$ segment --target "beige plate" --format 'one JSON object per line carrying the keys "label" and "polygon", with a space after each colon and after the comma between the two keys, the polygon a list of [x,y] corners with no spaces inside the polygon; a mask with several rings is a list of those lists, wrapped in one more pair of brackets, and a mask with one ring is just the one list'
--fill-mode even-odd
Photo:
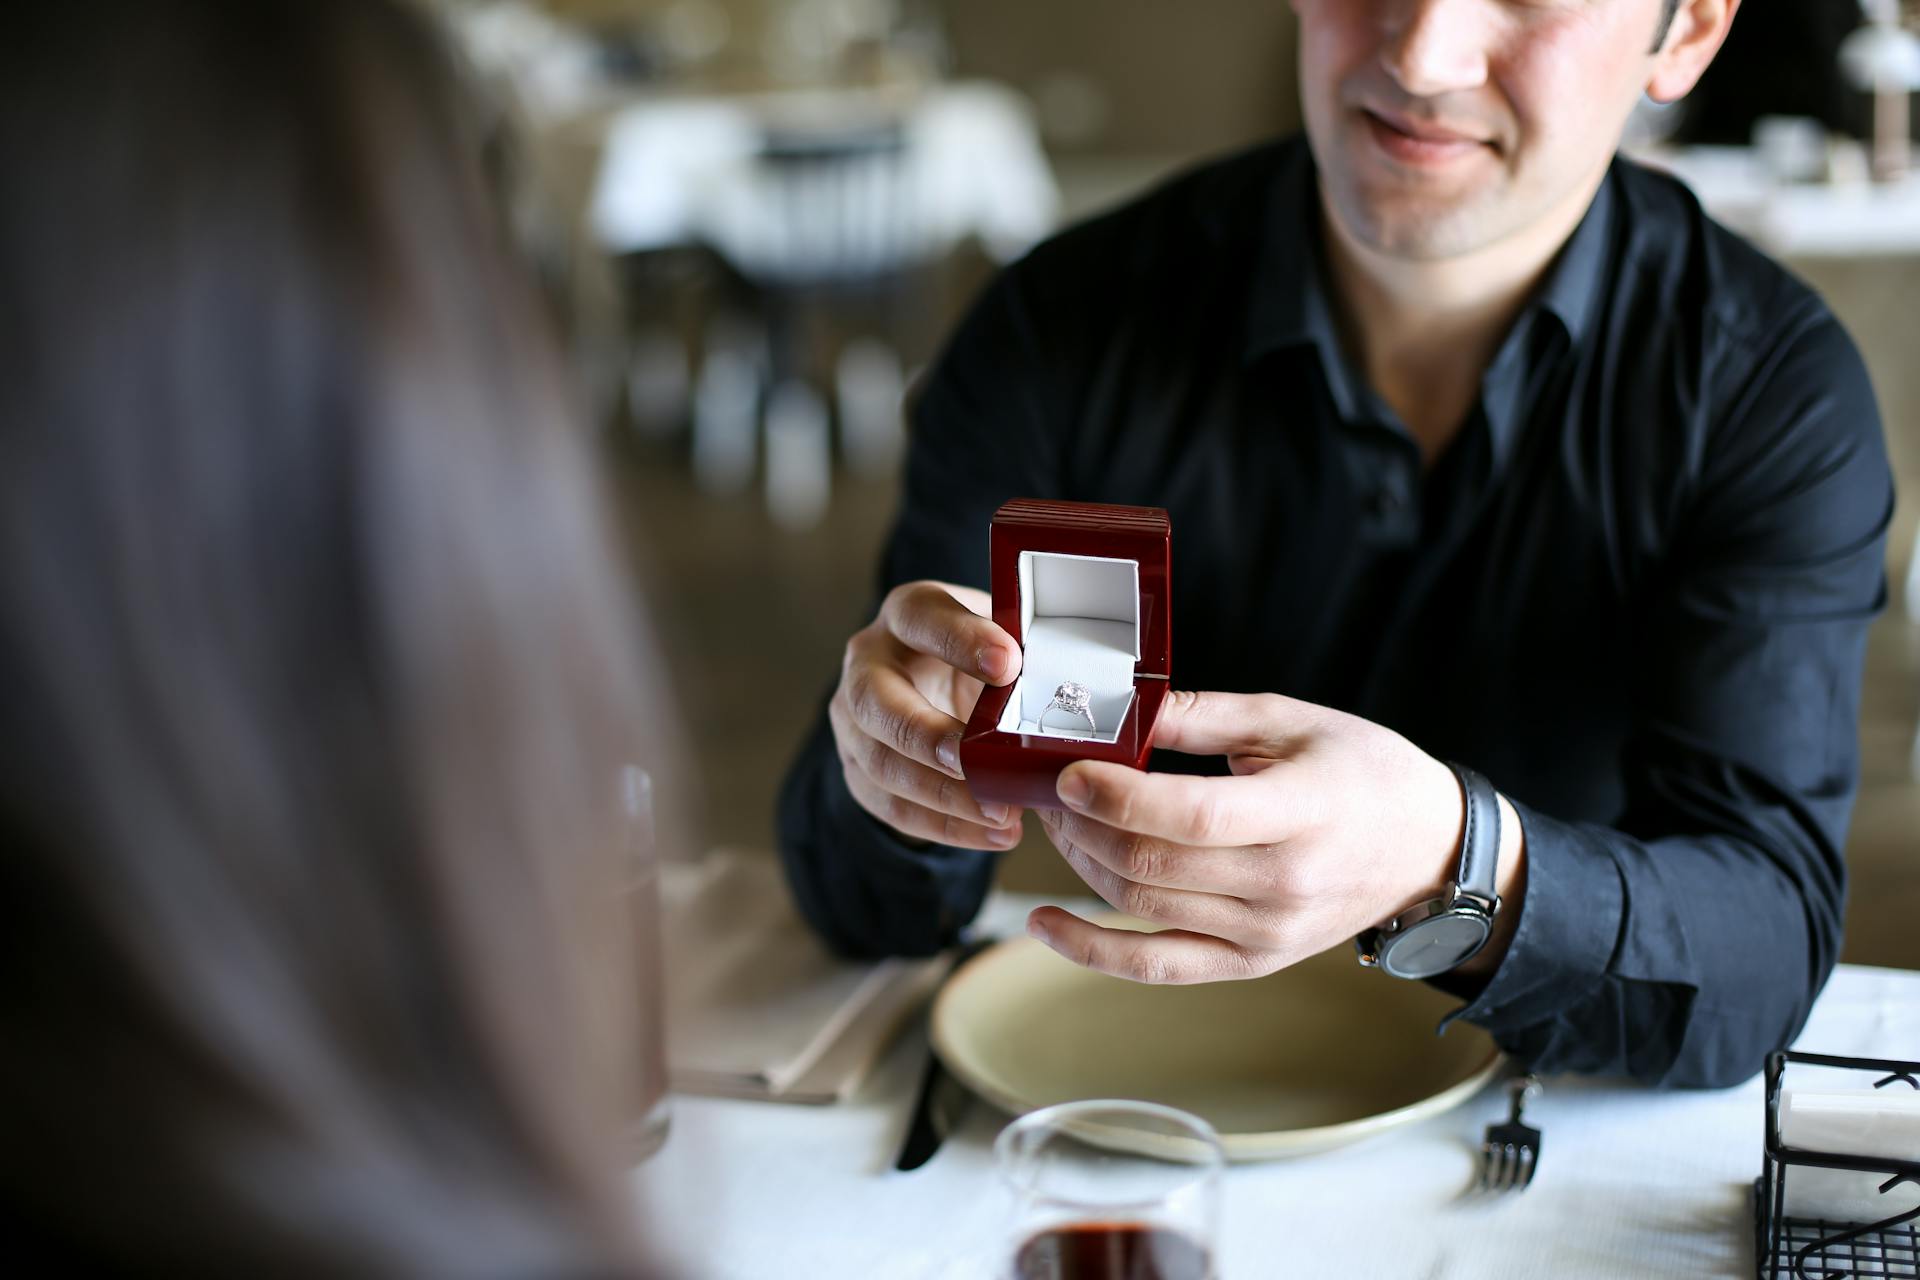
{"label": "beige plate", "polygon": [[[1451,1109],[1485,1085],[1499,1069],[1501,1057],[1483,1030],[1457,1022],[1443,1038],[1433,1035],[1437,1021],[1460,1002],[1419,983],[1401,981],[1358,967],[1350,946],[1337,948],[1265,979],[1190,987],[1146,987],[1082,970],[1035,940],[1016,937],[985,951],[953,975],[936,1000],[932,1022],[933,1045],[951,1072],[976,1093],[1012,1114],[1079,1098],[1134,1098],[1166,1104],[1203,1116],[1221,1133],[1230,1160],[1246,1161],[1303,1155],[1330,1149]],[[1109,917],[1100,923],[1141,928],[1137,923]]]}

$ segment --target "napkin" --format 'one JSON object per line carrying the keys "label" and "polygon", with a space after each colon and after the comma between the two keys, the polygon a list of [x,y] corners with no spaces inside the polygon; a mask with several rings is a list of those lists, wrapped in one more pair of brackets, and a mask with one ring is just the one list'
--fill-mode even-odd
{"label": "napkin", "polygon": [[[1779,1126],[1783,1146],[1827,1154],[1920,1161],[1920,1092],[1864,1089],[1817,1091],[1782,1089]],[[1785,1169],[1785,1216],[1836,1223],[1869,1224],[1912,1209],[1920,1202],[1920,1188],[1902,1185],[1882,1195],[1878,1189],[1892,1174],[1787,1165]]]}
{"label": "napkin", "polygon": [[669,1070],[673,1087],[680,1092],[817,1104],[837,1102],[851,1095],[915,1010],[931,995],[942,974],[940,958],[854,963],[833,956],[798,917],[776,861],[766,856],[725,850],[696,863],[664,867],[661,882]]}

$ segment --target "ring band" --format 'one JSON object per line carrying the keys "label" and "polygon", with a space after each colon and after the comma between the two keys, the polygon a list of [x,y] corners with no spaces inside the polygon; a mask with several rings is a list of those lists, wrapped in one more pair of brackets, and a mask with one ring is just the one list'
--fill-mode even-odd
{"label": "ring band", "polygon": [[1073,681],[1066,681],[1057,686],[1052,699],[1035,723],[1042,728],[1048,714],[1057,710],[1084,718],[1090,733],[1098,734],[1098,728],[1091,710],[1090,692],[1085,686]]}

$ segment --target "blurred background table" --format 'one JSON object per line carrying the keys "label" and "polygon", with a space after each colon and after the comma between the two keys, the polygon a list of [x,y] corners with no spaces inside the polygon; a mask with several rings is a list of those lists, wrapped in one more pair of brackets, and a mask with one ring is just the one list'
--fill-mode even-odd
{"label": "blurred background table", "polygon": [[931,275],[963,244],[977,245],[998,263],[1023,255],[1057,224],[1060,198],[1030,110],[1020,96],[989,82],[831,84],[738,93],[670,93],[628,101],[591,117],[599,158],[585,219],[599,249],[635,265],[627,315],[645,315],[645,295],[664,291],[660,273],[646,271],[649,256],[703,250],[733,303],[693,333],[656,323],[630,365],[629,404],[645,422],[688,423],[696,483],[713,494],[744,491],[759,474],[769,512],[782,524],[803,529],[819,524],[831,499],[835,457],[869,473],[891,470],[902,451],[902,402],[911,376],[899,336],[925,310]]}
{"label": "blurred background table", "polygon": [[[597,239],[610,253],[623,254],[706,244],[748,272],[801,277],[891,260],[935,257],[973,236],[1001,261],[1027,251],[1057,224],[1060,196],[1027,104],[1004,86],[977,82],[908,86],[840,86],[726,96],[669,94],[620,105],[606,116],[604,153],[591,201],[591,223]],[[849,158],[848,170],[808,191],[788,184],[782,153],[808,146]]]}
{"label": "blurred background table", "polygon": [[[1536,1183],[1522,1195],[1491,1199],[1469,1196],[1480,1134],[1505,1111],[1501,1094],[1491,1089],[1450,1114],[1342,1150],[1292,1161],[1232,1167],[1226,1180],[1222,1280],[1276,1275],[1421,1276],[1436,1280],[1518,1280],[1545,1275],[1571,1278],[1753,1276],[1751,1187],[1761,1168],[1763,1089],[1758,1077],[1737,1088],[1710,1092],[1657,1092],[1617,1082],[1552,1079],[1528,1116],[1546,1135]],[[905,1175],[891,1169],[926,1050],[923,1035],[904,1036],[864,1090],[846,1105],[816,1108],[676,1097],[669,1144],[632,1179],[661,1262],[704,1280],[862,1276],[907,1280],[1001,1280],[1007,1205],[995,1181],[990,1144],[1007,1118],[979,1101],[928,1166]],[[1910,1058],[1920,1055],[1920,973],[1842,966],[1819,1001],[1797,1047],[1811,1052]],[[982,920],[996,933],[1017,932],[1037,897],[999,895]]]}

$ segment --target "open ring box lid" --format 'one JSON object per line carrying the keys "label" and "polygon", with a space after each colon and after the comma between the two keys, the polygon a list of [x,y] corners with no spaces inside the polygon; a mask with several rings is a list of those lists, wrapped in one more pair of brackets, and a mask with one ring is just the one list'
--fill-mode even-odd
{"label": "open ring box lid", "polygon": [[[961,745],[962,769],[976,799],[1057,810],[1057,776],[1069,763],[1087,758],[1145,768],[1170,676],[1170,521],[1164,509],[1018,499],[999,508],[990,529],[990,571],[994,621],[1023,646],[1020,679],[1006,688],[987,688],[975,707]],[[1049,705],[1059,684],[1071,681],[1089,690],[1094,727],[1089,729],[1085,718]]]}

